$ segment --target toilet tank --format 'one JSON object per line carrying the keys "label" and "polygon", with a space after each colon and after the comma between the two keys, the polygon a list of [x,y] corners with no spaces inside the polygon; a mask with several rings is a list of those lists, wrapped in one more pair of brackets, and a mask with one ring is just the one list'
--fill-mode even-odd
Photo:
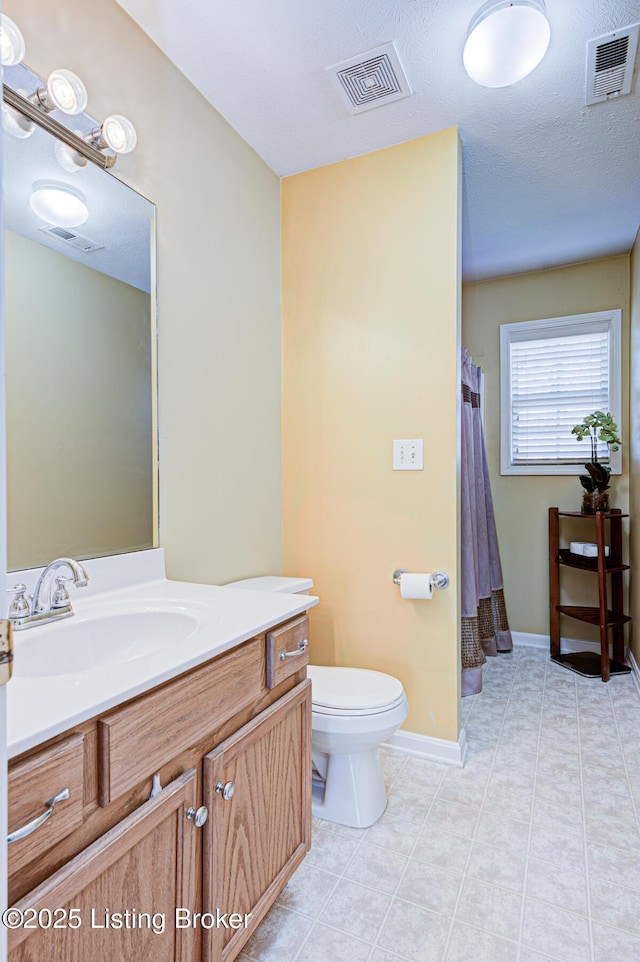
{"label": "toilet tank", "polygon": [[246,579],[229,583],[224,586],[235,589],[263,590],[268,591],[306,595],[310,594],[310,590],[313,586],[313,582],[311,579],[274,576],[262,576],[258,577]]}

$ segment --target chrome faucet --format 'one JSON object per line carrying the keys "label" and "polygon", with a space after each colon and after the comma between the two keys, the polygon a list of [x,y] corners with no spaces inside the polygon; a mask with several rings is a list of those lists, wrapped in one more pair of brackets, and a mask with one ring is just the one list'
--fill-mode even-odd
{"label": "chrome faucet", "polygon": [[[15,594],[9,609],[9,618],[14,630],[20,630],[68,617],[73,615],[70,598],[65,584],[72,581],[76,587],[86,587],[89,579],[86,571],[82,564],[70,558],[59,558],[51,562],[43,571],[38,580],[32,599],[26,594],[26,586],[22,584],[16,585],[11,589]],[[70,578],[55,574],[61,568],[67,567],[71,573]],[[56,587],[53,589],[54,578]]]}

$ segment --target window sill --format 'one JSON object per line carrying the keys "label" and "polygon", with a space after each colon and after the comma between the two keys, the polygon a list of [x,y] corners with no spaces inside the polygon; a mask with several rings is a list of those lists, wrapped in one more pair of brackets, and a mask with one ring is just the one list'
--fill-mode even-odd
{"label": "window sill", "polygon": [[[536,464],[526,465],[518,464],[502,465],[500,473],[503,476],[572,476],[576,477],[586,474],[585,463],[573,465],[574,464]],[[612,477],[622,475],[622,470],[621,465],[613,463],[611,465],[612,469],[611,474]]]}

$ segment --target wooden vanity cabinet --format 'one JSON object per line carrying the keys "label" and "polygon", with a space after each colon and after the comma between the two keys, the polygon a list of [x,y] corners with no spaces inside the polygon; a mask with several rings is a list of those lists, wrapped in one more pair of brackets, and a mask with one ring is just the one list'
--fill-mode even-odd
{"label": "wooden vanity cabinet", "polygon": [[33,926],[9,931],[9,959],[13,962],[33,962],[47,958],[51,962],[87,962],[91,960],[121,960],[148,959],[154,962],[193,962],[194,928],[174,928],[175,907],[194,905],[196,876],[196,835],[185,815],[195,801],[196,771],[191,769],[78,855],[15,906]]}
{"label": "wooden vanity cabinet", "polygon": [[311,837],[311,681],[304,681],[204,758],[203,798],[210,814],[204,833],[203,874],[203,911],[208,912],[251,914],[250,924],[235,929],[220,927],[204,931],[203,962],[234,959],[310,847]]}
{"label": "wooden vanity cabinet", "polygon": [[[34,777],[46,760],[58,782],[62,772],[76,780],[69,802],[60,803],[44,829],[9,847],[9,904],[39,921],[49,922],[39,910],[76,909],[70,926],[63,912],[49,924],[9,931],[9,962],[34,962],[47,957],[51,962],[229,962],[237,956],[309,848],[311,819],[311,683],[305,677],[306,652],[296,654],[302,629],[300,617],[280,627],[291,626],[289,649],[295,650],[294,664],[285,679],[270,691],[267,685],[267,646],[264,634],[85,724],[10,764],[10,811],[12,800],[11,776],[21,789],[20,809],[36,812],[50,783]],[[191,915],[192,923],[176,926],[176,906],[192,913],[209,913],[206,927]],[[248,925],[211,927],[211,918],[248,915]],[[158,932],[142,913],[163,916],[164,932]],[[40,797],[23,797],[30,780],[37,784]],[[165,787],[149,798],[154,772]],[[196,814],[205,805],[209,816],[198,826]]]}

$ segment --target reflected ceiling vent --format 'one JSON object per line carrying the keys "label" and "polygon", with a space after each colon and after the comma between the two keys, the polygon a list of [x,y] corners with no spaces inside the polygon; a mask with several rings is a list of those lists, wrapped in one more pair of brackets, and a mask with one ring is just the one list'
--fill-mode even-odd
{"label": "reflected ceiling vent", "polygon": [[591,105],[630,93],[640,26],[640,22],[591,40],[587,42],[586,92],[585,99],[586,105]]}
{"label": "reflected ceiling vent", "polygon": [[76,249],[87,253],[99,250],[104,249],[104,246],[70,229],[57,226],[46,226],[39,228],[39,230]]}
{"label": "reflected ceiling vent", "polygon": [[409,96],[413,93],[394,44],[390,42],[358,56],[326,68],[336,84],[346,107],[353,115]]}

